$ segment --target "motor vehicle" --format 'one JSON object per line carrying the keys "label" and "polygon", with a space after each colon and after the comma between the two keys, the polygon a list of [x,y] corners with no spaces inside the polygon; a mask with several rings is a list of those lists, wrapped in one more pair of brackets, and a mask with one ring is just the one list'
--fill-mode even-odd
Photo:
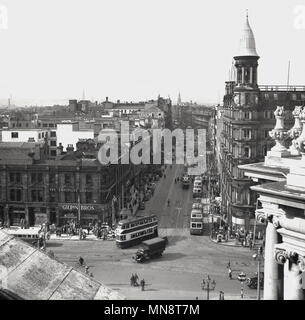
{"label": "motor vehicle", "polygon": [[203,204],[201,203],[195,202],[194,204],[193,202],[192,209],[195,209],[203,211]]}
{"label": "motor vehicle", "polygon": [[194,180],[195,181],[201,181],[202,183],[202,177],[200,176],[196,176]]}
{"label": "motor vehicle", "polygon": [[[246,282],[247,286],[252,289],[257,289],[258,281],[258,276],[256,271],[256,274],[252,277],[247,277]],[[264,285],[264,274],[262,271],[260,274],[260,288],[263,289]]]}
{"label": "motor vehicle", "polygon": [[156,187],[156,184],[152,182],[150,182],[147,187],[148,189],[149,190],[150,190],[154,191]]}
{"label": "motor vehicle", "polygon": [[201,180],[199,181],[200,180],[195,180],[194,183],[194,189],[195,187],[198,188],[202,188],[202,181]]}
{"label": "motor vehicle", "polygon": [[142,200],[139,204],[139,210],[145,210],[145,202],[143,201]]}
{"label": "motor vehicle", "polygon": [[182,184],[184,189],[185,189],[189,188],[190,182],[190,178],[186,175],[182,177]]}
{"label": "motor vehicle", "polygon": [[141,246],[137,251],[135,255],[133,258],[136,262],[140,263],[144,262],[153,258],[162,256],[166,246],[166,239],[158,237],[145,241],[141,242]]}
{"label": "motor vehicle", "polygon": [[194,187],[193,190],[193,198],[200,198],[202,195],[202,189],[199,187]]}

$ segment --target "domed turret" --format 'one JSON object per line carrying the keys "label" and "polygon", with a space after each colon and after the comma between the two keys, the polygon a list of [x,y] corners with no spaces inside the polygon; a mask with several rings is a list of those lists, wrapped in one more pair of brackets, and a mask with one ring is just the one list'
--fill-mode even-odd
{"label": "domed turret", "polygon": [[244,25],[242,35],[240,41],[238,55],[237,53],[236,57],[247,56],[251,56],[258,57],[258,55],[256,51],[256,47],[254,35],[249,23],[248,17],[248,13],[246,16],[246,20]]}

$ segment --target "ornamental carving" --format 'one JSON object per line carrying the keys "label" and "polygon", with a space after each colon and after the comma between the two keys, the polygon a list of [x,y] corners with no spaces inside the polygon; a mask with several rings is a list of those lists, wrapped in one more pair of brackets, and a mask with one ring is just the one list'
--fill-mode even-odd
{"label": "ornamental carving", "polygon": [[276,119],[276,123],[275,127],[271,132],[270,130],[269,135],[274,141],[275,139],[276,145],[270,150],[275,152],[279,152],[282,154],[288,153],[288,151],[285,146],[285,141],[289,136],[288,131],[285,130],[284,125],[284,120],[285,116],[284,107],[280,106],[277,106],[277,108],[274,113]]}
{"label": "ornamental carving", "polygon": [[267,221],[267,217],[265,213],[265,212],[257,210],[256,213],[256,220],[261,223],[265,223]]}
{"label": "ornamental carving", "polygon": [[297,262],[298,265],[301,272],[305,272],[305,258],[300,256],[299,255]]}
{"label": "ornamental carving", "polygon": [[286,251],[287,250],[281,249],[275,249],[274,252],[274,257],[277,263],[280,264],[285,264],[288,259],[288,255]]}
{"label": "ornamental carving", "polygon": [[302,130],[299,136],[294,142],[294,146],[297,150],[298,152],[302,154],[302,155],[304,159],[305,151],[305,125],[304,127],[305,119],[305,109],[303,106],[299,114],[299,121],[301,122]]}
{"label": "ornamental carving", "polygon": [[279,228],[280,226],[280,222],[278,217],[274,216],[272,218],[272,223],[275,228]]}

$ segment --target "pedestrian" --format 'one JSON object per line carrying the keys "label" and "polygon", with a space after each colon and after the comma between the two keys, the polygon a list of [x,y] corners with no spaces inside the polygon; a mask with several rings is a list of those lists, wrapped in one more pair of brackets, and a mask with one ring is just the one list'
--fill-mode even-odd
{"label": "pedestrian", "polygon": [[143,278],[140,283],[141,287],[141,291],[144,291],[145,289],[145,281]]}
{"label": "pedestrian", "polygon": [[227,266],[228,270],[230,267],[230,261],[229,259]]}
{"label": "pedestrian", "polygon": [[130,279],[130,286],[135,286],[135,277],[133,273]]}
{"label": "pedestrian", "polygon": [[85,273],[88,274],[89,274],[89,267],[87,265],[85,268]]}
{"label": "pedestrian", "polygon": [[134,285],[137,286],[138,286],[138,280],[139,278],[137,274],[135,272],[134,279]]}
{"label": "pedestrian", "polygon": [[84,262],[84,260],[80,255],[79,260],[80,267],[81,266],[83,266]]}
{"label": "pedestrian", "polygon": [[229,266],[228,271],[229,279],[232,280],[232,271],[230,267]]}

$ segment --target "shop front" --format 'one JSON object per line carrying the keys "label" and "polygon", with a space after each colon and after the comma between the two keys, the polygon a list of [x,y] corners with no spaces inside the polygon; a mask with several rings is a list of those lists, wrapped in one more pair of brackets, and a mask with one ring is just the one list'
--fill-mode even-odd
{"label": "shop front", "polygon": [[68,203],[70,204],[64,203],[66,204],[59,204],[59,223],[61,226],[71,222],[76,222],[80,221],[80,225],[85,228],[89,226],[90,223],[94,224],[98,222],[102,223],[107,222],[107,223],[111,222],[111,209],[108,205],[96,204],[86,204]]}

